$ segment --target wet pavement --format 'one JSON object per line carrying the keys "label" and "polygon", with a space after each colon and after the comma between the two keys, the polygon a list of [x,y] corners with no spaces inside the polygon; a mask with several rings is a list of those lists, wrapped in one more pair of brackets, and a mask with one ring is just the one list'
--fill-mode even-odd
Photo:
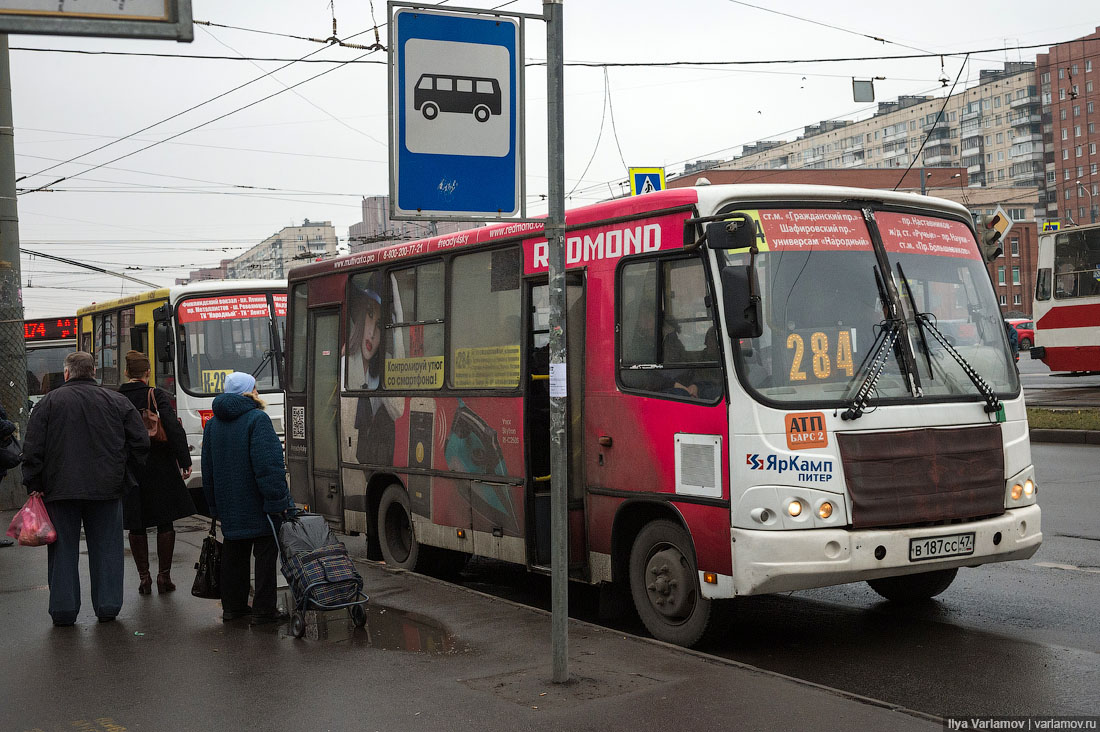
{"label": "wet pavement", "polygon": [[[701,729],[930,730],[941,728],[939,720],[883,703],[577,621],[569,624],[569,684],[551,683],[550,619],[546,613],[426,577],[390,570],[375,563],[359,562],[369,596],[366,628],[355,628],[346,611],[333,611],[312,619],[316,639],[290,637],[288,625],[250,627],[246,620],[221,623],[219,602],[192,598],[187,591],[203,533],[199,530],[179,533],[173,576],[181,589],[166,595],[138,596],[136,574],[127,556],[126,598],[118,621],[99,625],[88,606],[86,569],[83,579],[85,603],[75,627],[53,628],[46,610],[45,548],[0,548],[0,617],[4,618],[5,673],[0,677],[0,731],[57,732],[64,730],[295,730],[540,730]],[[0,521],[9,521],[13,512],[0,512]]]}

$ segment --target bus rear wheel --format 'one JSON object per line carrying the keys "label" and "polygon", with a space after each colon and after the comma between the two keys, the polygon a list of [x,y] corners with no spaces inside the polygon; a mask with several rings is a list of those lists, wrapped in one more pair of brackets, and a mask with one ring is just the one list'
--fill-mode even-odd
{"label": "bus rear wheel", "polygon": [[701,595],[690,537],[682,527],[668,520],[657,520],[648,524],[640,531],[633,544],[629,562],[630,587],[634,604],[642,621],[655,638],[678,645],[690,647],[700,642],[710,633],[714,615],[712,602]]}
{"label": "bus rear wheel", "polygon": [[473,115],[478,122],[485,122],[490,118],[491,114],[489,107],[483,104],[480,104],[475,107],[473,111]]}
{"label": "bus rear wheel", "polygon": [[942,593],[951,585],[957,574],[959,568],[953,568],[917,574],[868,580],[868,584],[876,593],[890,601],[901,603],[914,603],[928,600]]}
{"label": "bus rear wheel", "polygon": [[422,114],[426,120],[433,120],[439,115],[439,109],[437,105],[431,102],[426,102],[421,109]]}
{"label": "bus rear wheel", "polygon": [[392,484],[385,489],[379,505],[377,523],[379,542],[384,561],[387,565],[411,571],[417,571],[422,554],[420,545],[416,540],[408,494],[400,484]]}

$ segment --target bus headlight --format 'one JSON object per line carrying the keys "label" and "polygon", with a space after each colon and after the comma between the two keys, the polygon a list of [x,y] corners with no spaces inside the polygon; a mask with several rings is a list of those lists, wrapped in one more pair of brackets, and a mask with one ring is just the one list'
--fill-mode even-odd
{"label": "bus headlight", "polygon": [[849,520],[844,495],[807,487],[793,486],[759,485],[745,491],[732,509],[732,522],[734,527],[753,530],[800,530],[818,528],[835,528],[847,525]]}
{"label": "bus headlight", "polygon": [[793,500],[788,504],[787,508],[788,514],[792,517],[798,517],[802,512],[802,506],[801,502],[797,500]]}
{"label": "bus headlight", "polygon": [[1005,503],[1005,508],[1017,508],[1027,506],[1036,502],[1038,487],[1034,477],[1034,466],[1029,466],[1006,482]]}
{"label": "bus headlight", "polygon": [[832,503],[828,501],[824,501],[818,508],[818,516],[822,519],[828,519],[832,515],[833,509]]}

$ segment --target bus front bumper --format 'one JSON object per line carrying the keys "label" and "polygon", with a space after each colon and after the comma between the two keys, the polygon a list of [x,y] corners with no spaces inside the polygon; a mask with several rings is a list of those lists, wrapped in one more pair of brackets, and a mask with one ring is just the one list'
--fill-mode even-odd
{"label": "bus front bumper", "polygon": [[[1010,509],[998,517],[967,523],[915,528],[852,530],[835,529],[786,531],[733,529],[733,595],[749,595],[782,592],[958,567],[972,567],[988,563],[1027,559],[1037,551],[1042,541],[1039,505]],[[974,551],[969,555],[910,561],[910,540],[970,533],[974,533]]]}

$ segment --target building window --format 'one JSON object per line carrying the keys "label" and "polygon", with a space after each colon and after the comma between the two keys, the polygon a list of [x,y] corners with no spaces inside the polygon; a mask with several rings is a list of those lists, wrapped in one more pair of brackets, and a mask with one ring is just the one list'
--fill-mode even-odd
{"label": "building window", "polygon": [[1012,284],[1017,285],[1021,284],[1020,275],[1020,266],[1013,266],[1011,270],[1012,278]]}
{"label": "building window", "polygon": [[998,285],[1003,286],[1006,284],[1006,272],[1005,267],[1002,265],[997,267],[997,271]]}
{"label": "building window", "polygon": [[1066,96],[1065,89],[1060,87],[1059,92],[1059,100],[1065,100]]}
{"label": "building window", "polygon": [[1007,303],[1007,295],[1003,294],[1002,293],[999,297],[999,304],[1003,306],[1008,304]]}
{"label": "building window", "polygon": [[1080,125],[1075,125],[1074,128],[1074,136],[1076,137],[1080,137],[1081,135],[1081,129]]}
{"label": "building window", "polygon": [[1069,157],[1069,153],[1068,148],[1062,150],[1062,159],[1067,161]]}
{"label": "building window", "polygon": [[1046,84],[1050,83],[1050,72],[1043,72],[1041,75],[1041,83]]}
{"label": "building window", "polygon": [[1081,157],[1083,154],[1083,149],[1081,145],[1077,145],[1075,148],[1076,157]]}
{"label": "building window", "polygon": [[1073,193],[1073,191],[1072,187],[1068,187],[1064,189],[1064,197],[1067,201],[1068,200],[1072,197]]}
{"label": "building window", "polygon": [[1064,140],[1068,140],[1068,129],[1066,128],[1062,128],[1061,131],[1061,138],[1064,142]]}
{"label": "building window", "polygon": [[1092,71],[1092,61],[1093,60],[1089,59],[1085,61],[1085,71],[1088,72]]}
{"label": "building window", "polygon": [[1076,64],[1072,64],[1071,69],[1071,74],[1077,74],[1078,72],[1078,65]]}
{"label": "building window", "polygon": [[1013,299],[1013,303],[1016,307],[1017,306],[1021,305],[1021,295],[1019,294],[1014,294]]}
{"label": "building window", "polygon": [[1011,256],[1015,257],[1019,257],[1019,241],[1018,237],[1010,239]]}
{"label": "building window", "polygon": [[1058,71],[1058,79],[1061,79],[1060,80],[1065,78],[1065,69],[1063,68],[1059,68]]}

